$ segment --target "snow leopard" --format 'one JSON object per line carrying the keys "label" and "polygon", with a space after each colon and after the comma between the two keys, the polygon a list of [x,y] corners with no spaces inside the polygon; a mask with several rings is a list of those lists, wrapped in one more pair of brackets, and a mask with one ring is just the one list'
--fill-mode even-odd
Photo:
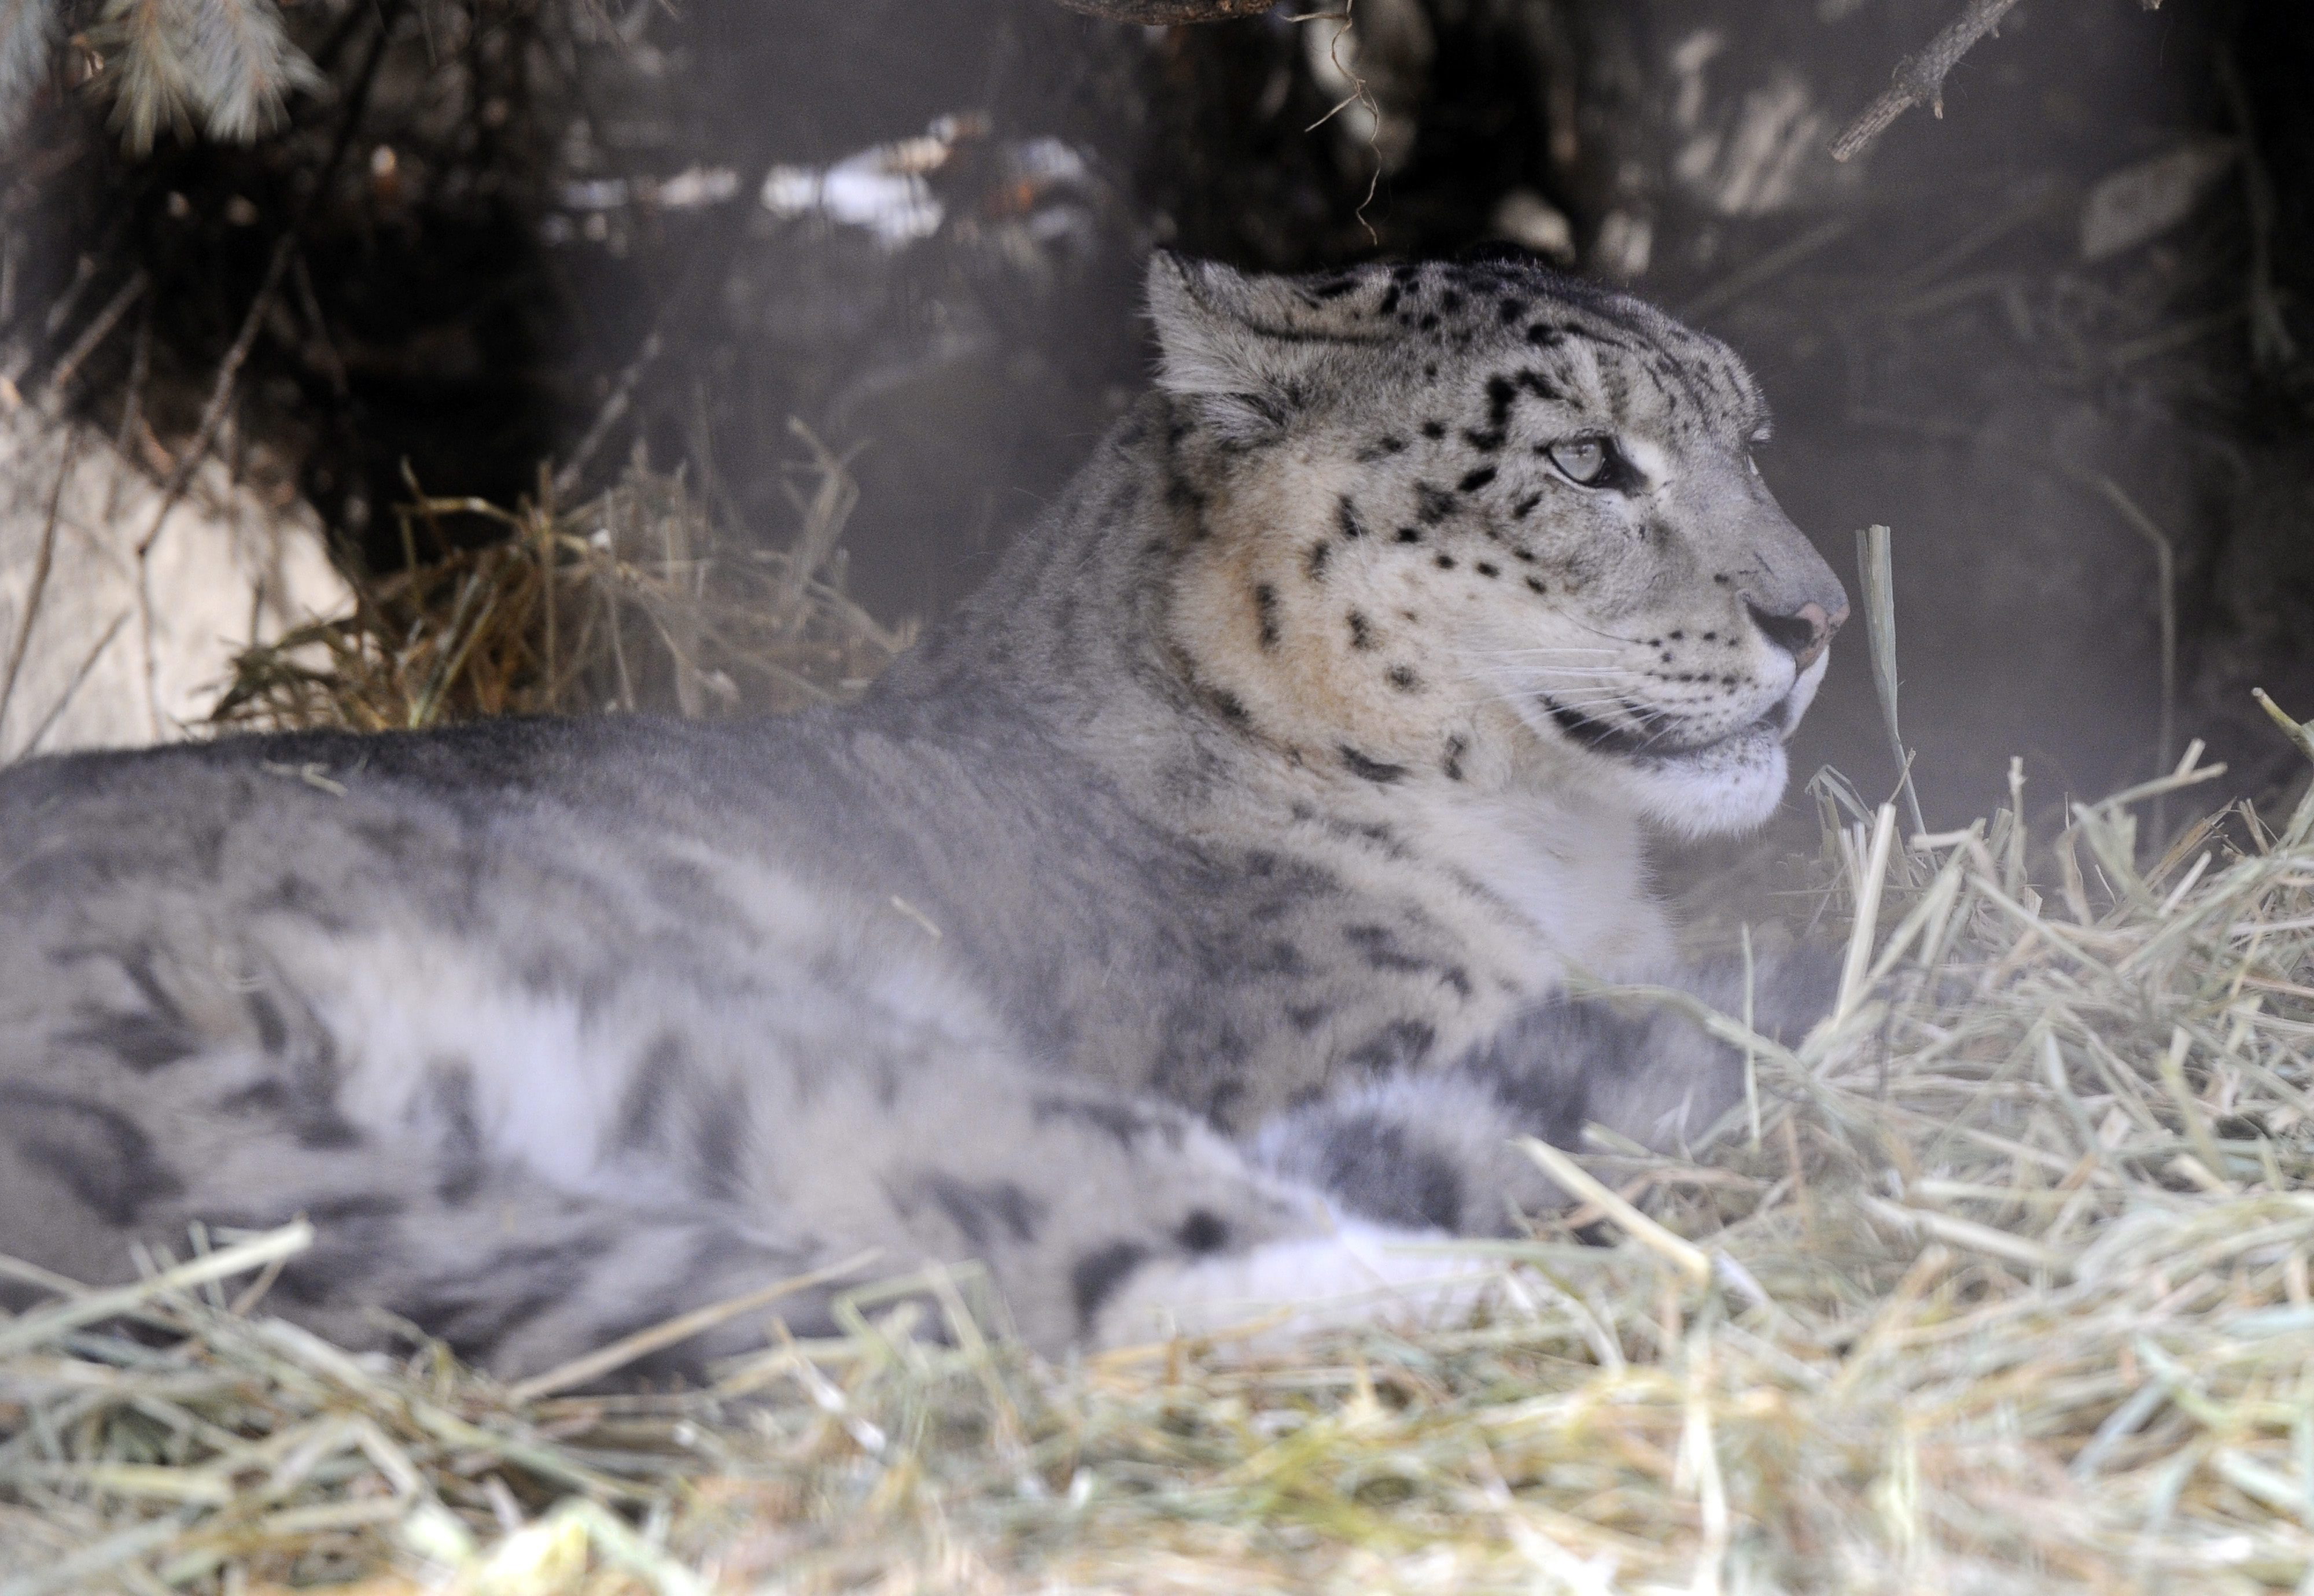
{"label": "snow leopard", "polygon": [[[1506,1232],[1562,1199],[1515,1140],[1572,1143],[1587,1121],[1659,1149],[1701,1137],[1740,1097],[1740,1067],[1680,1019],[1570,997],[1571,977],[1665,979],[1730,1003],[1727,972],[1682,968],[1646,869],[1649,834],[1740,833],[1771,814],[1788,780],[1785,745],[1823,678],[1847,597],[1753,465],[1770,422],[1757,384],[1731,350],[1633,297],[1515,260],[1384,264],[1289,278],[1159,254],[1146,282],[1157,379],[980,587],[854,705],[765,719],[521,719],[400,734],[283,733],[36,759],[0,773],[0,1251],[36,1266],[0,1277],[17,1309],[40,1300],[39,1271],[106,1283],[188,1242],[308,1219],[318,1239],[279,1269],[263,1308],[359,1347],[414,1327],[487,1371],[515,1377],[771,1281],[807,1280],[773,1309],[794,1333],[828,1333],[861,1281],[932,1265],[977,1264],[1026,1343],[1053,1354],[1164,1335],[1216,1304],[1401,1288],[1439,1265],[1406,1244]],[[1762,975],[1756,1024],[1796,1036],[1827,998],[1813,966]],[[680,1374],[764,1337],[756,1314],[660,1354]]]}

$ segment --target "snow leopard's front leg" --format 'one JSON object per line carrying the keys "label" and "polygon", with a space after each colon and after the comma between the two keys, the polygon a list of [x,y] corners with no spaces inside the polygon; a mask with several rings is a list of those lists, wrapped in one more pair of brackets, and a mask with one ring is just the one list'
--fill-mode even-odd
{"label": "snow leopard's front leg", "polygon": [[[1373,1221],[1471,1234],[1512,1233],[1520,1216],[1562,1206],[1566,1196],[1515,1143],[1526,1136],[1573,1149],[1589,1122],[1660,1151],[1693,1148],[1744,1094],[1742,1057],[1668,1003],[1561,996],[1525,1014],[1445,1068],[1400,1072],[1336,1090],[1261,1127],[1252,1144],[1258,1165],[1323,1191],[1346,1212]],[[1830,1009],[1837,975],[1831,956],[1806,948],[1758,964],[1752,981],[1753,1023],[1762,1036],[1793,1045]],[[1722,960],[1665,972],[1650,983],[1687,992],[1723,1014],[1743,1013],[1746,982],[1740,961]]]}

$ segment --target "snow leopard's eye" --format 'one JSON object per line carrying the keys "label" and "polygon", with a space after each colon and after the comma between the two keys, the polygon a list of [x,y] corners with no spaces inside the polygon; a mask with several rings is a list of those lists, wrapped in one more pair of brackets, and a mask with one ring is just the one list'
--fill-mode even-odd
{"label": "snow leopard's eye", "polygon": [[1594,436],[1565,441],[1550,445],[1547,454],[1554,465],[1573,482],[1585,486],[1600,486],[1613,457],[1606,439]]}

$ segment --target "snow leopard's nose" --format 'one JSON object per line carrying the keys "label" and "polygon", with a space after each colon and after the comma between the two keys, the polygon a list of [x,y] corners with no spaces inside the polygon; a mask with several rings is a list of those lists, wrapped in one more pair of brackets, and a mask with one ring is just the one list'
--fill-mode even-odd
{"label": "snow leopard's nose", "polygon": [[1843,601],[1829,614],[1820,604],[1809,600],[1788,614],[1777,614],[1747,602],[1746,606],[1754,623],[1771,644],[1793,655],[1797,670],[1806,670],[1824,652],[1833,635],[1847,620],[1850,611]]}

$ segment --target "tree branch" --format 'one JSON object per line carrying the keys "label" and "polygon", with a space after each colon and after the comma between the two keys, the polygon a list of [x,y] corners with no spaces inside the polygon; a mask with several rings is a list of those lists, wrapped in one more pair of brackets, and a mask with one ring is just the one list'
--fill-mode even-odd
{"label": "tree branch", "polygon": [[1216,21],[1252,15],[1270,9],[1276,0],[1059,0],[1070,9],[1111,20],[1146,25],[1167,25]]}
{"label": "tree branch", "polygon": [[1913,105],[1927,104],[1941,119],[1943,80],[1961,57],[1988,33],[1992,32],[2018,0],[1969,0],[1963,12],[1923,48],[1902,59],[1894,70],[1892,84],[1842,132],[1831,146],[1835,161],[1847,162]]}

